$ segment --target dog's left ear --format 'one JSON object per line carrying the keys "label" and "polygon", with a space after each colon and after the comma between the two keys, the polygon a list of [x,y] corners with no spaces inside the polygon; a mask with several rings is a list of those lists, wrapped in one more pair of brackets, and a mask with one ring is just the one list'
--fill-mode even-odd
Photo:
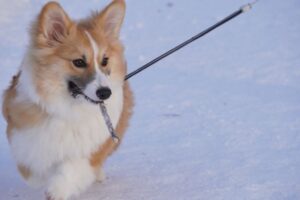
{"label": "dog's left ear", "polygon": [[114,39],[118,38],[120,33],[121,27],[122,26],[125,15],[126,6],[124,0],[115,0],[105,8],[97,17],[97,23],[104,32],[109,38],[113,38]]}
{"label": "dog's left ear", "polygon": [[58,43],[62,43],[63,41],[67,36],[69,31],[72,24],[71,20],[70,19],[61,6],[56,2],[48,2],[43,8],[39,16],[38,21],[38,26],[39,34],[41,34],[43,38],[47,40],[47,43],[51,44]]}

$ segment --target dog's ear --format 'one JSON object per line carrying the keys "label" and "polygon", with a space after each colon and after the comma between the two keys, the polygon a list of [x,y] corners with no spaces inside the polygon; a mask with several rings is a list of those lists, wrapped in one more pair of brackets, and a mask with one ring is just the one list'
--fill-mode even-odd
{"label": "dog's ear", "polygon": [[104,32],[109,38],[118,38],[120,33],[121,27],[122,26],[125,15],[126,6],[124,0],[115,0],[105,8],[101,13],[96,16],[96,22]]}
{"label": "dog's ear", "polygon": [[39,16],[38,21],[38,31],[50,44],[55,43],[62,43],[69,33],[72,23],[70,19],[61,6],[56,2],[48,2],[43,8]]}

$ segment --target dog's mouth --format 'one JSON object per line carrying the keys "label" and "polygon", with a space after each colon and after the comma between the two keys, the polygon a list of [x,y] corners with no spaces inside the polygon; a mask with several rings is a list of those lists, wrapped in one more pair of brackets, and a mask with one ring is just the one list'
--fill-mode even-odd
{"label": "dog's mouth", "polygon": [[89,102],[95,104],[100,104],[102,101],[101,100],[99,101],[94,100],[87,96],[77,84],[72,81],[68,81],[68,89],[70,93],[73,98],[77,98],[78,96],[82,96]]}

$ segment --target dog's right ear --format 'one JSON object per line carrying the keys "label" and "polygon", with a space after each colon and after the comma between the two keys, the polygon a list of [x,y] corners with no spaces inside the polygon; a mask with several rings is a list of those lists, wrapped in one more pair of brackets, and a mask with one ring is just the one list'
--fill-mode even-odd
{"label": "dog's right ear", "polygon": [[48,2],[43,8],[40,14],[39,14],[37,27],[38,31],[39,38],[42,37],[46,40],[48,44],[61,43],[62,43],[64,39],[68,36],[70,29],[72,25],[72,22],[66,13],[60,5],[56,2]]}

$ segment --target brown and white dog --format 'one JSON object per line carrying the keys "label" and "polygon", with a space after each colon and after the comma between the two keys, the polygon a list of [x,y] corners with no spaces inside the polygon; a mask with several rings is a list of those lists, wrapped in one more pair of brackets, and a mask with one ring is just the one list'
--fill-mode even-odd
{"label": "brown and white dog", "polygon": [[128,84],[124,80],[126,73],[126,64],[123,53],[123,47],[119,39],[120,30],[125,14],[125,0],[115,0],[100,13],[93,13],[91,17],[78,22],[72,21],[59,4],[55,2],[51,2],[45,5],[38,16],[32,27],[30,45],[26,53],[18,74],[14,76],[11,84],[4,94],[3,111],[4,116],[7,121],[7,134],[9,142],[20,172],[29,185],[45,187],[48,200],[65,200],[82,192],[95,181],[103,179],[102,165],[105,160],[117,147],[112,140],[100,111],[98,101],[104,101],[113,124],[119,137],[122,138],[132,113],[133,101],[132,93]]}

